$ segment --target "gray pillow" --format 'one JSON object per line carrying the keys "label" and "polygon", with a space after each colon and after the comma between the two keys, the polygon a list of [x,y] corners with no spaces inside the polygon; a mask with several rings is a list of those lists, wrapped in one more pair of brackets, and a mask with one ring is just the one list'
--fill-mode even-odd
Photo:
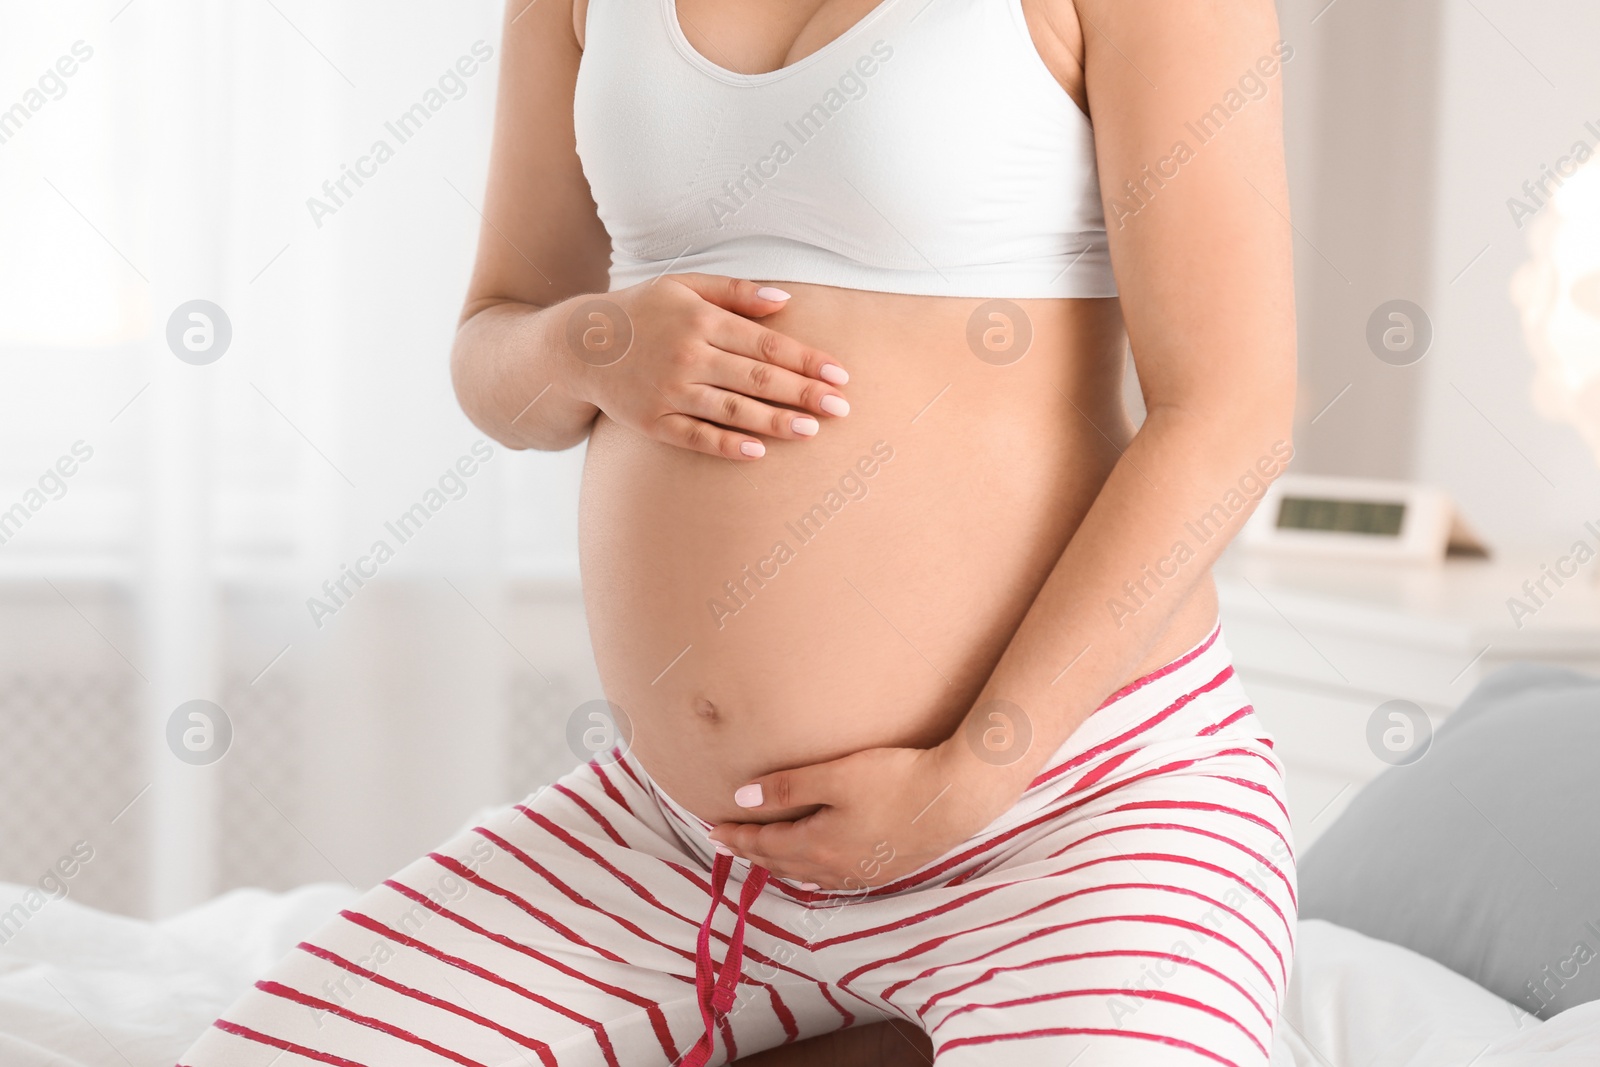
{"label": "gray pillow", "polygon": [[1301,917],[1321,919],[1401,945],[1437,961],[1542,1018],[1600,997],[1600,680],[1570,670],[1520,663],[1503,668],[1482,681],[1437,732],[1429,749],[1416,762],[1390,768],[1368,785],[1302,859],[1299,870]]}

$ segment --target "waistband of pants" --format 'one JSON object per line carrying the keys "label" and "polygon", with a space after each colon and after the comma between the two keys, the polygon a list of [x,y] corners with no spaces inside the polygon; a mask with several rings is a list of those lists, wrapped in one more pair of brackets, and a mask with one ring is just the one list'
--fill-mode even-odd
{"label": "waistband of pants", "polygon": [[[1219,620],[1204,638],[1166,664],[1121,687],[1105,699],[1057,749],[1013,806],[967,842],[961,843],[929,867],[1022,824],[1070,792],[1083,791],[1121,765],[1145,745],[1192,737],[1230,725],[1216,722],[1210,705],[1198,698],[1233,679],[1233,669]],[[714,825],[683,808],[655,783],[630,753],[623,754],[688,848],[709,868],[713,867],[717,851],[707,835]],[[749,866],[743,859],[733,858],[734,870]],[[1235,719],[1250,712],[1247,704]],[[797,885],[788,879],[772,880]]]}

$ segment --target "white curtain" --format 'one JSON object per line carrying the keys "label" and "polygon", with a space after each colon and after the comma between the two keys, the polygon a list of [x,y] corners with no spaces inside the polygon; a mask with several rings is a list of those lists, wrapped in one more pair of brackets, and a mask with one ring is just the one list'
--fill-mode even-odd
{"label": "white curtain", "polygon": [[[455,407],[446,361],[477,234],[499,55],[499,3],[116,0],[96,5],[9,5],[0,36],[0,284],[0,610],[5,714],[42,739],[6,753],[0,878],[21,882],[81,837],[97,848],[81,882],[86,900],[162,915],[239,882],[343,878],[366,885],[464,820],[474,806],[506,799],[572,762],[560,739],[560,711],[595,693],[575,597],[578,455],[517,454],[487,444]],[[221,706],[234,734],[218,762],[194,766],[175,755],[167,734],[173,711],[192,699]]]}

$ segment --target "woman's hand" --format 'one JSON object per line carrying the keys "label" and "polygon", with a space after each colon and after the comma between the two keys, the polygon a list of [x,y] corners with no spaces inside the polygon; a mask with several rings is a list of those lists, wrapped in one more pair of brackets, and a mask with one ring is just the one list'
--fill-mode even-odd
{"label": "woman's hand", "polygon": [[771,773],[739,789],[734,800],[755,815],[821,805],[814,813],[789,821],[758,823],[727,822],[715,826],[709,836],[734,854],[766,868],[775,875],[829,889],[859,889],[887,882],[924,866],[977,834],[1016,802],[1006,779],[991,766],[955,748],[965,740],[960,730],[952,739],[932,749],[870,748],[833,761]]}
{"label": "woman's hand", "polygon": [[568,318],[565,331],[572,372],[566,385],[573,396],[594,405],[617,422],[663,443],[734,460],[759,459],[766,451],[760,436],[794,441],[817,434],[821,418],[846,416],[850,408],[838,389],[849,377],[831,356],[751,320],[784,308],[789,294],[751,281],[701,274],[675,274],[599,296],[573,298],[560,306]]}

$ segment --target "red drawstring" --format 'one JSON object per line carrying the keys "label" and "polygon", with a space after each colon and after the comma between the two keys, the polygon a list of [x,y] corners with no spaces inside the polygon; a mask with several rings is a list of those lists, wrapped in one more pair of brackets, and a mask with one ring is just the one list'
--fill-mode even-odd
{"label": "red drawstring", "polygon": [[696,961],[696,987],[705,1030],[696,1044],[681,1061],[681,1067],[705,1067],[714,1048],[715,1022],[730,1010],[736,998],[736,987],[741,976],[745,927],[748,911],[768,879],[770,871],[754,864],[742,885],[734,929],[723,964],[718,972],[711,958],[711,936],[714,919],[732,866],[732,856],[718,851],[713,861],[710,908],[698,934]]}

